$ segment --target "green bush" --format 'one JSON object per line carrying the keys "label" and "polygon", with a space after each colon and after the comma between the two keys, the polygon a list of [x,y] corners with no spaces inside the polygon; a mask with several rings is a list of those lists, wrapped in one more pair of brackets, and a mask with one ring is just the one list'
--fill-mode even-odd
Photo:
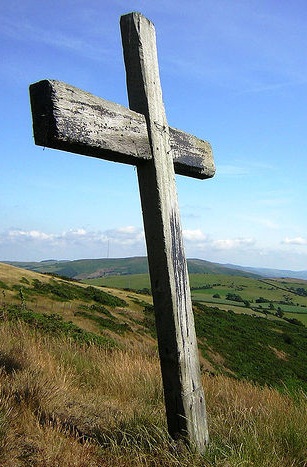
{"label": "green bush", "polygon": [[116,343],[110,338],[99,336],[93,333],[85,331],[70,321],[68,322],[64,321],[60,315],[56,314],[47,314],[35,312],[31,310],[23,309],[18,306],[11,306],[6,309],[7,320],[14,321],[21,320],[27,323],[32,328],[53,336],[66,336],[78,342],[87,344],[94,343],[100,346],[110,348],[116,346]]}
{"label": "green bush", "polygon": [[114,307],[118,306],[119,307],[123,307],[127,306],[127,303],[123,300],[119,298],[105,292],[104,291],[92,286],[89,286],[85,288],[84,293],[84,297],[82,298],[87,298],[88,300],[92,300],[98,303],[109,306]]}
{"label": "green bush", "polygon": [[147,304],[146,304],[143,310],[144,316],[143,323],[142,323],[148,330],[151,335],[156,338],[157,336],[155,320],[154,309],[153,305]]}
{"label": "green bush", "polygon": [[113,307],[123,307],[127,305],[125,301],[103,291],[96,287],[90,286],[85,288],[81,286],[61,281],[51,280],[48,282],[43,282],[35,278],[32,282],[32,289],[29,288],[25,289],[29,293],[38,293],[42,295],[50,295],[54,298],[58,299],[62,301],[67,301],[77,299],[89,301],[93,301],[102,305],[105,305]]}
{"label": "green bush", "polygon": [[233,293],[229,292],[228,294],[227,292],[226,299],[228,300],[238,302],[244,302],[244,301],[240,295]]}
{"label": "green bush", "polygon": [[77,311],[76,314],[93,321],[98,324],[101,329],[107,329],[119,334],[122,334],[128,331],[133,331],[127,323],[120,323],[116,318],[112,316],[112,318],[106,318],[92,314],[85,311]]}

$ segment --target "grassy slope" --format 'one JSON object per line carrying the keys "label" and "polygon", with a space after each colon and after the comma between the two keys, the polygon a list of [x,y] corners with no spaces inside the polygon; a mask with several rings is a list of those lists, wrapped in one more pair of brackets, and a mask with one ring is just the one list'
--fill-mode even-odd
{"label": "grassy slope", "polygon": [[284,385],[289,389],[301,387],[307,392],[307,329],[303,326],[297,326],[281,321],[272,321],[243,314],[237,314],[199,305],[195,311],[195,317],[197,333],[200,343],[200,347],[204,355],[214,364],[216,369],[221,365],[222,372],[234,375],[240,379],[247,379],[265,385],[280,387]]}
{"label": "grassy slope", "polygon": [[[175,447],[168,439],[166,432],[159,365],[154,337],[154,321],[149,297],[118,290],[104,289],[105,294],[93,293],[93,288],[6,266],[0,265],[0,291],[2,295],[0,326],[0,455],[3,466],[111,466],[192,466],[196,467],[221,466],[297,467],[306,465],[307,408],[306,397],[297,393],[295,397],[264,386],[260,387],[236,378],[250,379],[262,383],[279,384],[281,379],[292,389],[299,382],[302,387],[306,381],[307,330],[303,327],[230,313],[201,305],[195,306],[195,317],[200,346],[204,356],[202,360],[203,378],[208,408],[211,445],[203,459],[180,446]],[[14,312],[28,323],[16,322]],[[78,332],[67,325],[69,321],[80,328]],[[95,334],[104,339],[93,344]]]}
{"label": "grassy slope", "polygon": [[[110,345],[116,343],[120,343],[125,335],[126,340],[133,339],[134,333],[144,335],[143,339],[146,339],[146,330],[142,323],[144,303],[145,298],[147,304],[151,304],[151,297],[139,295],[118,290],[112,290],[112,295],[108,293],[108,288],[104,290],[81,284],[27,271],[0,263],[0,290],[3,307],[10,309],[11,315],[23,312],[24,318],[34,323],[45,321],[35,325],[42,327],[48,323],[38,315],[51,315],[58,324],[62,321],[66,323],[71,323],[85,331],[109,341]],[[59,329],[54,331],[60,333]]]}
{"label": "grassy slope", "polygon": [[24,324],[2,321],[0,328],[0,455],[2,467],[25,467],[29,465],[39,467],[112,467],[116,465],[131,467],[214,467],[235,467],[242,465],[253,467],[301,467],[306,465],[307,410],[306,399],[303,395],[294,398],[267,387],[260,387],[223,376],[202,375],[209,417],[210,444],[204,457],[200,457],[179,444],[175,444],[168,439],[165,421],[158,357],[148,346],[136,341],[129,349],[105,349],[95,346],[84,346],[62,337],[47,337]]}
{"label": "grassy slope", "polygon": [[[39,328],[55,335],[65,335],[83,342],[94,341],[110,347],[125,345],[136,340],[145,341],[151,348],[155,348],[155,326],[151,297],[130,291],[100,288],[25,271],[6,265],[0,265],[0,288],[2,286],[3,305],[10,319],[21,317],[33,327]],[[290,388],[301,386],[307,390],[307,329],[303,326],[294,325],[277,318],[273,311],[269,318],[255,318],[256,312],[252,316],[223,311],[213,305],[209,307],[204,303],[197,303],[195,307],[196,328],[202,354],[203,369],[213,373],[230,374],[262,384],[266,383],[276,387],[285,384]],[[213,287],[193,290],[194,298],[209,291],[212,295],[217,289],[221,295],[233,289],[243,295],[261,293],[283,293],[284,290],[273,291],[271,285],[248,278],[234,278],[218,275],[198,275],[192,277],[191,283],[198,287]],[[233,302],[224,300],[226,309],[230,309]],[[240,307],[232,306],[245,312],[245,308],[241,302]],[[258,317],[264,315],[258,312]]]}

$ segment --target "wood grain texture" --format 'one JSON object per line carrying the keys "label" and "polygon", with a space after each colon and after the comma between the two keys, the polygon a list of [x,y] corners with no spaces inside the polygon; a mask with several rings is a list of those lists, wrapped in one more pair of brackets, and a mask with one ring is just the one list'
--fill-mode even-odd
{"label": "wood grain texture", "polygon": [[[137,165],[143,161],[152,158],[144,115],[135,112],[122,106],[95,96],[65,83],[53,80],[44,80],[30,85],[30,94],[35,144],[42,146],[129,164]],[[169,133],[175,169],[176,173],[202,179],[209,178],[214,175],[215,169],[211,147],[209,143],[179,130],[170,128]]]}
{"label": "wood grain texture", "polygon": [[138,174],[152,291],[153,295],[159,350],[169,433],[175,439],[182,437],[199,452],[203,452],[209,440],[204,393],[201,382],[198,352],[187,267],[184,251],[175,180],[175,176],[168,127],[162,97],[156,47],[155,30],[153,24],[138,12],[121,17],[121,26],[126,72],[129,103],[131,109],[145,116],[152,158],[138,166]]}

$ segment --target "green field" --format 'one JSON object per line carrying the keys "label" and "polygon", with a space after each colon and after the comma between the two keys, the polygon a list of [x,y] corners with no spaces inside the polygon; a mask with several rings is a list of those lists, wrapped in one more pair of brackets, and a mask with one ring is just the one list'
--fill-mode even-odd
{"label": "green field", "polygon": [[292,312],[294,313],[290,312],[292,313],[285,313],[285,317],[289,318],[293,318],[299,320],[297,321],[301,321],[307,328],[307,312],[302,312],[298,313]]}
{"label": "green field", "polygon": [[[307,282],[302,280],[270,279],[256,278],[206,273],[208,274],[190,274],[190,281],[192,300],[210,305],[217,306],[223,310],[230,310],[238,313],[242,313],[259,316],[266,316],[269,318],[275,318],[276,314],[285,318],[298,320],[307,326]],[[148,274],[135,274],[131,275],[125,275],[109,276],[100,278],[83,280],[87,284],[133,290],[134,291],[143,291],[150,288],[150,283]],[[298,291],[302,293],[306,292],[306,295],[300,295]]]}
{"label": "green field", "polygon": [[146,288],[150,289],[150,282],[148,274],[128,274],[126,275],[122,275],[108,276],[99,278],[91,279],[86,279],[81,282],[85,282],[84,283],[98,286],[111,287],[119,288],[124,289],[138,290]]}

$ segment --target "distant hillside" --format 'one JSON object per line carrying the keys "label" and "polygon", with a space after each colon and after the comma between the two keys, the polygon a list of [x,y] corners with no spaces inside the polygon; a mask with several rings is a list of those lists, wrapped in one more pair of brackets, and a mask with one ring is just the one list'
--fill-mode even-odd
{"label": "distant hillside", "polygon": [[[84,259],[69,261],[65,261],[47,260],[39,262],[5,262],[7,264],[41,273],[49,273],[76,279],[80,280],[87,279],[91,279],[113,275],[145,274],[148,273],[148,263],[146,257],[133,257],[129,258],[95,259]],[[188,264],[189,274],[204,274],[208,273],[215,274],[225,274],[233,276],[261,277],[255,273],[229,267],[203,260],[197,259],[189,259]]]}
{"label": "distant hillside", "polygon": [[223,266],[232,270],[248,272],[248,273],[257,274],[263,277],[276,278],[290,278],[307,280],[307,270],[298,271],[286,270],[282,270],[269,268],[265,268],[245,267],[236,265],[228,264],[223,265]]}
{"label": "distant hillside", "polygon": [[[38,262],[3,262],[7,264],[41,273],[52,273],[80,280],[87,279],[92,279],[114,275],[144,274],[148,273],[148,263],[146,257],[131,257],[129,258],[83,259],[70,261],[64,260],[59,261],[51,259]],[[307,270],[300,271],[282,270],[277,269],[248,267],[230,264],[221,264],[199,259],[188,259],[188,268],[190,274],[204,274],[208,273],[215,274],[224,274],[234,276],[280,278],[293,278],[307,280]]]}

